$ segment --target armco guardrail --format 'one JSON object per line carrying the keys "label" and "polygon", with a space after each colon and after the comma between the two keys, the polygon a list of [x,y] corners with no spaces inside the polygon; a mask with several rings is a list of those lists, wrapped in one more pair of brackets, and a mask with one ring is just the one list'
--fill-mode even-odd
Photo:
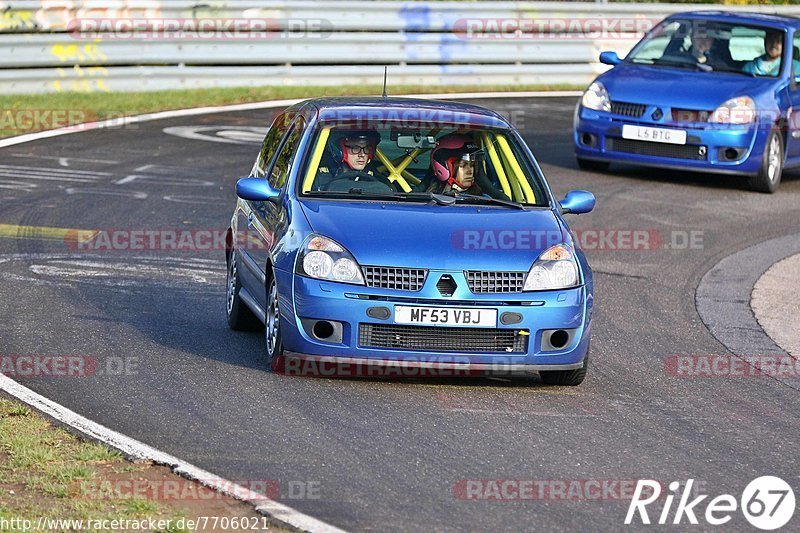
{"label": "armco guardrail", "polygon": [[[338,1],[334,2],[233,0],[207,2],[183,0],[120,0],[101,2],[92,0],[0,1],[0,89],[5,93],[31,92],[152,90],[221,86],[378,84],[382,79],[382,65],[389,65],[392,84],[585,84],[605,67],[596,62],[600,50],[609,49],[625,53],[642,33],[667,14],[692,8],[684,4],[601,4],[589,2],[465,2]],[[731,9],[800,15],[800,6],[738,6]],[[135,25],[140,34],[135,38],[130,30]]]}

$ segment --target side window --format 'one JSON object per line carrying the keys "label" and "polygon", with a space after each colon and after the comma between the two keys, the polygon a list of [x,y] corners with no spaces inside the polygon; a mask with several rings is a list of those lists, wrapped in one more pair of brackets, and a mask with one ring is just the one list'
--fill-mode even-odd
{"label": "side window", "polygon": [[796,82],[800,83],[800,29],[795,34],[793,41],[792,56],[792,72],[793,78]]}
{"label": "side window", "polygon": [[256,161],[251,172],[251,177],[265,177],[270,164],[281,140],[291,124],[291,116],[287,114],[282,114],[275,120],[266,136]]}
{"label": "side window", "polygon": [[301,117],[294,125],[282,146],[268,177],[270,184],[277,189],[283,189],[286,183],[304,128],[304,123]]}

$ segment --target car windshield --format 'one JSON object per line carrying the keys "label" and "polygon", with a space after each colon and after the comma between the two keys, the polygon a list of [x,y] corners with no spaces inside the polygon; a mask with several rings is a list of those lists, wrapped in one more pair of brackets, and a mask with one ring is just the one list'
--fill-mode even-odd
{"label": "car windshield", "polygon": [[550,204],[539,175],[515,139],[507,130],[450,124],[419,128],[410,127],[405,123],[381,122],[366,122],[355,125],[323,124],[317,127],[305,170],[300,178],[299,191],[302,196],[365,201],[382,200],[447,205],[471,204],[504,208],[518,208],[526,206],[546,207]]}
{"label": "car windshield", "polygon": [[[646,35],[625,60],[633,63],[710,72],[727,72],[753,76],[777,77],[780,73],[786,37],[785,31],[754,26],[698,19],[686,20],[670,19],[663,22]],[[793,51],[796,57],[798,51]]]}

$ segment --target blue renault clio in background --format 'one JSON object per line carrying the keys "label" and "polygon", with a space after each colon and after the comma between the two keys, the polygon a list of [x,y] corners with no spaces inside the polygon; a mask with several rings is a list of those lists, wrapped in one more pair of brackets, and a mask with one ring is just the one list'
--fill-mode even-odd
{"label": "blue renault clio in background", "polygon": [[652,30],[621,60],[614,51],[601,53],[600,61],[615,67],[597,78],[588,88],[576,108],[574,127],[575,152],[580,168],[604,171],[613,162],[745,176],[751,189],[771,193],[779,187],[783,168],[800,166],[800,124],[795,107],[800,107],[800,19],[758,14],[714,12],[695,12],[671,15]]}
{"label": "blue renault clio in background", "polygon": [[267,367],[277,370],[287,359],[404,368],[449,368],[483,372],[537,371],[547,384],[579,385],[587,373],[593,302],[592,274],[562,215],[588,213],[595,205],[593,194],[574,190],[556,202],[536,160],[517,132],[501,116],[485,108],[458,103],[395,98],[336,98],[311,100],[292,106],[273,121],[249,177],[237,181],[238,199],[228,235],[227,318],[232,329],[265,329]]}

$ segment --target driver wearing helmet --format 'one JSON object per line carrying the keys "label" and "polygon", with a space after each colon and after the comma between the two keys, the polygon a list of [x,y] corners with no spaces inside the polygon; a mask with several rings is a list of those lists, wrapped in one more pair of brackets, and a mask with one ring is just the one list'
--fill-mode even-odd
{"label": "driver wearing helmet", "polygon": [[319,167],[317,177],[314,184],[315,190],[328,190],[333,182],[337,181],[366,182],[384,182],[370,165],[374,158],[376,148],[380,141],[380,134],[374,130],[333,132],[327,146],[327,163]]}

